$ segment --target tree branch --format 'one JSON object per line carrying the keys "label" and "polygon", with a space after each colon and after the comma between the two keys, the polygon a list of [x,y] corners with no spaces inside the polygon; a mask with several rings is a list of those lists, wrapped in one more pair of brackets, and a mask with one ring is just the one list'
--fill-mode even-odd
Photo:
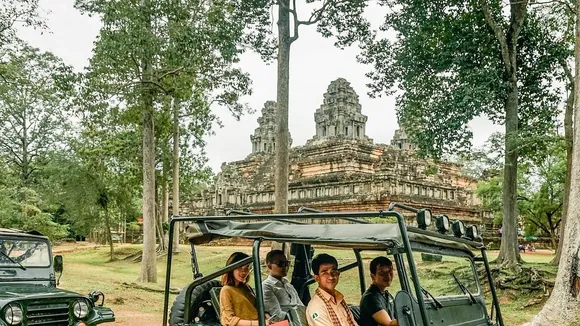
{"label": "tree branch", "polygon": [[184,67],[181,67],[174,69],[166,72],[157,78],[159,80],[161,80],[170,75],[173,75],[178,73],[179,72],[184,70]]}
{"label": "tree branch", "polygon": [[518,3],[514,3],[510,5],[511,9],[511,18],[510,16],[511,23],[507,33],[506,38],[508,42],[511,49],[511,53],[515,55],[511,58],[512,67],[515,67],[516,63],[516,59],[515,56],[516,50],[517,40],[521,31],[527,10],[528,0],[524,0]]}
{"label": "tree branch", "polygon": [[293,16],[294,26],[294,34],[290,39],[289,41],[290,43],[291,44],[298,39],[299,35],[299,26],[300,26],[297,14],[296,1],[297,0],[292,0],[293,5],[292,5],[294,9],[291,11],[289,12],[291,12]]}
{"label": "tree branch", "polygon": [[550,212],[550,215],[552,215],[556,213],[563,205],[563,203],[560,203],[554,210]]}
{"label": "tree branch", "polygon": [[529,222],[530,221],[541,229],[548,234],[552,233],[545,227],[545,226],[538,222],[537,222],[531,218],[528,218]]}
{"label": "tree branch", "polygon": [[[542,5],[547,4],[558,3],[563,5],[566,6],[569,11],[575,15],[576,13],[575,9],[568,3],[566,1],[560,0],[551,0],[547,1],[536,1],[530,4],[531,5]],[[516,4],[521,2],[523,1],[519,1],[511,3]]]}
{"label": "tree branch", "polygon": [[487,0],[481,0],[483,15],[484,13],[485,20],[488,25],[492,30],[496,38],[500,44],[501,53],[502,57],[502,61],[503,61],[507,72],[511,71],[510,59],[509,55],[508,46],[506,38],[502,29],[497,23],[491,14],[491,12],[487,3]]}
{"label": "tree branch", "polygon": [[322,7],[314,11],[308,21],[298,21],[299,26],[300,25],[311,25],[317,23],[321,19],[324,12],[326,8],[330,1],[331,0],[324,0]]}
{"label": "tree branch", "polygon": [[574,77],[571,72],[569,67],[565,61],[563,60],[561,60],[560,63],[570,84],[573,84],[574,82]]}

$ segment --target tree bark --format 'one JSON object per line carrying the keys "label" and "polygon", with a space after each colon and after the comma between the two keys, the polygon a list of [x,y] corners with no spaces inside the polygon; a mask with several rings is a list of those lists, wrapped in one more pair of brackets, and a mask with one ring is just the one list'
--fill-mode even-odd
{"label": "tree bark", "polygon": [[26,187],[28,184],[28,170],[29,166],[28,161],[28,119],[27,108],[24,108],[22,118],[22,140],[21,138],[22,146],[22,151],[21,174],[21,186]]}
{"label": "tree bark", "polygon": [[[577,128],[573,129],[573,137],[572,158],[569,201],[568,205],[564,235],[559,241],[563,242],[562,247],[561,257],[554,287],[550,297],[538,315],[528,325],[534,326],[553,325],[569,325],[577,318],[579,304],[580,286],[580,173],[580,133]],[[580,1],[576,1],[575,8],[576,19],[575,32],[575,73],[574,82],[577,86],[580,82]],[[580,123],[580,108],[579,104],[580,98],[580,88],[575,88],[574,111],[574,123],[577,127]]]}
{"label": "tree bark", "polygon": [[105,219],[106,232],[107,242],[109,243],[110,247],[110,261],[112,261],[115,259],[114,254],[114,248],[112,236],[111,229],[110,217],[108,207],[104,207]]}
{"label": "tree bark", "polygon": [[143,200],[142,204],[143,218],[143,254],[140,278],[142,282],[156,282],[156,266],[155,215],[155,166],[154,117],[153,96],[149,91],[145,91],[144,98],[144,105],[142,115],[143,149]]}
{"label": "tree bark", "polygon": [[277,23],[278,27],[278,56],[277,61],[278,65],[277,72],[277,113],[278,121],[276,125],[275,176],[275,213],[281,214],[288,213],[288,188],[289,150],[288,114],[289,98],[289,83],[290,49],[291,44],[290,31],[290,14],[289,10],[290,0],[280,0],[281,5],[278,5],[279,18]]}
{"label": "tree bark", "polygon": [[502,237],[498,262],[506,266],[517,265],[521,259],[519,251],[517,236],[517,220],[518,216],[517,203],[517,185],[518,137],[518,92],[517,83],[514,79],[510,86],[511,90],[506,103],[506,115],[505,120],[506,126],[504,171],[503,194],[503,210]]}
{"label": "tree bark", "polygon": [[169,242],[168,234],[163,227],[164,223],[167,223],[169,214],[169,195],[168,184],[169,180],[168,176],[169,172],[168,171],[170,168],[169,159],[166,159],[167,155],[164,155],[163,164],[163,171],[161,195],[161,228],[163,235],[164,250],[167,250],[167,246]]}
{"label": "tree bark", "polygon": [[[180,207],[180,186],[179,182],[180,178],[180,135],[179,112],[179,104],[174,98],[173,103],[173,161],[172,168],[173,174],[172,178],[173,183],[172,214],[174,216],[178,216]],[[180,253],[179,246],[180,226],[177,222],[174,229],[173,244],[173,253]]]}
{"label": "tree bark", "polygon": [[505,147],[503,193],[503,209],[502,238],[497,262],[506,267],[515,266],[521,261],[517,238],[517,221],[518,217],[517,200],[517,176],[518,154],[518,126],[519,122],[518,109],[519,92],[517,82],[517,41],[527,13],[528,0],[523,0],[510,3],[510,23],[508,28],[505,32],[502,25],[497,23],[488,5],[486,0],[482,0],[482,9],[486,22],[494,34],[499,45],[509,88],[505,105]]}
{"label": "tree bark", "polygon": [[564,195],[562,213],[562,219],[560,224],[560,228],[558,245],[555,256],[550,263],[553,265],[558,265],[561,258],[562,247],[566,223],[566,219],[568,208],[568,204],[570,196],[570,188],[572,164],[573,133],[573,115],[574,105],[575,89],[574,78],[567,68],[567,64],[565,62],[561,64],[566,71],[570,82],[570,93],[568,97],[565,109],[564,126],[564,135],[566,146],[566,174]]}

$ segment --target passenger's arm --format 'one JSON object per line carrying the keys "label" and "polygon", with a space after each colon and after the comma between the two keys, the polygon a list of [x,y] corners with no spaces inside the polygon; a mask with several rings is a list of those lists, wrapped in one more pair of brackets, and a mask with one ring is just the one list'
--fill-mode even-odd
{"label": "passenger's arm", "polygon": [[273,285],[267,283],[263,285],[263,291],[264,307],[266,312],[272,317],[271,321],[277,322],[285,319],[285,314],[282,310],[279,302],[274,292]]}
{"label": "passenger's arm", "polygon": [[398,322],[390,317],[385,308],[381,299],[378,295],[372,295],[368,296],[365,296],[361,302],[361,306],[364,305],[368,312],[372,316],[376,323],[382,326],[387,326],[398,325]]}
{"label": "passenger's arm", "polygon": [[387,312],[383,309],[381,309],[372,315],[373,319],[380,325],[385,326],[397,326],[398,324],[399,323],[395,320],[391,319],[391,318]]}

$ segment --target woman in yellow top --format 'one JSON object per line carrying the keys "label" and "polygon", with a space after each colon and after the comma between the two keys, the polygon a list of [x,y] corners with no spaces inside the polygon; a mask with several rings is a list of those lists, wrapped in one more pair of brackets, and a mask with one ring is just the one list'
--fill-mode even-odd
{"label": "woman in yellow top", "polygon": [[[221,277],[222,288],[220,292],[220,323],[224,326],[258,326],[258,312],[256,306],[256,297],[252,288],[247,284],[250,278],[249,275],[251,271],[250,265],[248,264],[225,274]],[[246,254],[241,252],[235,252],[227,259],[226,266],[237,262],[245,258],[250,257]],[[266,313],[266,325],[271,324],[268,320],[269,317]]]}

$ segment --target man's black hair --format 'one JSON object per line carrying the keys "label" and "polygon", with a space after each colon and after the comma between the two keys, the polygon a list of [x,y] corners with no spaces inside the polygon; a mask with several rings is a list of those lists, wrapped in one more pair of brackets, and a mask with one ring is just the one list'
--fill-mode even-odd
{"label": "man's black hair", "polygon": [[376,274],[377,268],[379,266],[386,266],[390,267],[393,265],[391,260],[389,258],[382,256],[380,256],[373,259],[370,264],[370,271],[372,275]]}
{"label": "man's black hair", "polygon": [[332,256],[328,254],[322,253],[323,254],[319,254],[313,258],[312,263],[312,270],[313,274],[318,275],[319,271],[321,265],[326,264],[333,264],[337,269],[338,267],[338,263],[335,257]]}
{"label": "man's black hair", "polygon": [[269,252],[268,253],[266,257],[266,263],[272,263],[274,258],[275,257],[280,255],[285,256],[285,254],[283,250],[273,250]]}

